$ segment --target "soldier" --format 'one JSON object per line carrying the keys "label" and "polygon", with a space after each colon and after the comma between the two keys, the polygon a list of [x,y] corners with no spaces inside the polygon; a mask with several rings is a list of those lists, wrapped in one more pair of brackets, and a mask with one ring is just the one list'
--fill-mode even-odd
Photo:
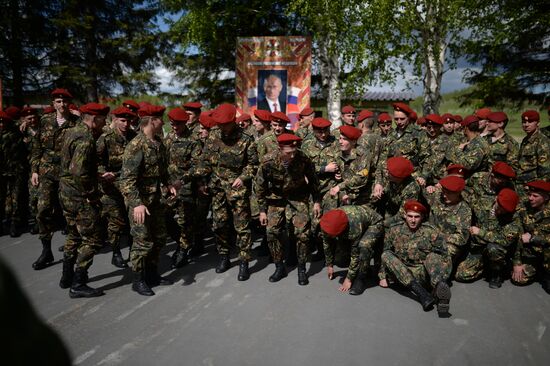
{"label": "soldier", "polygon": [[380,287],[388,287],[387,276],[391,275],[396,278],[398,282],[413,292],[419,299],[424,311],[430,310],[436,301],[424,286],[431,284],[438,299],[437,310],[440,317],[448,317],[449,303],[451,296],[450,288],[447,283],[451,270],[451,262],[443,245],[442,239],[437,230],[429,224],[423,222],[428,213],[427,208],[419,202],[414,200],[408,200],[403,207],[405,214],[405,223],[395,223],[386,233],[384,244],[384,251],[382,255],[382,266],[379,273]]}
{"label": "soldier", "polygon": [[72,96],[66,89],[56,89],[50,93],[55,111],[42,116],[39,131],[35,136],[31,154],[31,182],[34,186],[38,186],[39,194],[37,219],[39,226],[39,237],[42,243],[42,252],[38,259],[33,263],[33,269],[38,270],[46,268],[54,259],[51,249],[51,241],[55,227],[56,212],[60,210],[58,193],[59,189],[59,177],[61,150],[64,136],[68,129],[76,125],[78,118],[67,109]]}
{"label": "soldier", "polygon": [[349,295],[359,295],[364,292],[365,280],[367,269],[374,252],[376,243],[383,235],[383,221],[381,216],[367,206],[345,206],[326,212],[320,220],[320,226],[324,236],[324,247],[328,277],[331,281],[334,277],[335,250],[339,247],[347,248],[350,253],[348,271],[345,279],[339,290],[343,292],[349,291]]}
{"label": "soldier", "polygon": [[252,135],[256,142],[264,135],[268,133],[271,129],[271,114],[269,111],[261,110],[255,110],[253,114],[252,121],[253,125],[255,129],[255,133]]}
{"label": "soldier", "polygon": [[0,186],[0,236],[5,231],[9,231],[10,237],[16,237],[20,236],[20,226],[23,214],[22,208],[22,204],[27,173],[27,150],[23,141],[23,136],[15,124],[13,119],[4,111],[0,111],[0,175],[1,179]]}
{"label": "soldier", "polygon": [[425,162],[422,168],[422,173],[420,174],[419,181],[422,185],[431,184],[443,177],[445,170],[444,162],[446,150],[449,144],[449,142],[446,134],[442,134],[441,132],[445,124],[445,119],[437,114],[430,114],[426,116],[425,115],[426,125],[425,131],[428,138],[430,153]]}
{"label": "soldier", "polygon": [[302,139],[292,134],[285,133],[278,136],[279,150],[268,153],[261,159],[255,182],[256,192],[260,209],[260,224],[267,227],[267,243],[277,270],[269,277],[269,282],[277,282],[287,275],[283,259],[282,234],[286,224],[291,241],[296,241],[296,247],[298,262],[298,285],[305,285],[309,283],[306,272],[310,227],[309,198],[313,197],[313,216],[319,219],[321,210],[320,203],[319,186],[312,161],[303,153],[297,149]]}
{"label": "soldier", "polygon": [[191,132],[187,126],[189,116],[183,109],[175,108],[170,111],[168,115],[172,129],[173,135],[171,139],[166,139],[166,145],[169,163],[168,170],[171,184],[177,189],[178,193],[174,200],[169,201],[173,212],[178,215],[177,222],[179,229],[179,237],[177,241],[177,247],[172,257],[172,268],[179,268],[188,263],[188,254],[194,243],[193,235],[195,231],[195,225],[201,223],[193,221],[196,210],[195,202],[196,198],[193,193],[194,184],[192,168],[197,164],[201,148],[198,142],[191,136]]}
{"label": "soldier", "polygon": [[550,139],[539,131],[539,113],[533,110],[527,110],[522,115],[522,128],[527,135],[523,139],[519,148],[518,161],[518,183],[523,184],[535,180],[546,180],[550,179]]}
{"label": "soldier", "polygon": [[470,227],[471,240],[470,247],[467,257],[458,265],[455,277],[457,281],[474,281],[483,275],[484,261],[488,261],[489,271],[489,287],[493,289],[500,288],[502,284],[502,273],[508,266],[507,260],[510,250],[513,250],[518,241],[521,230],[521,224],[516,209],[519,202],[519,197],[516,192],[508,188],[503,188],[498,194],[490,211],[484,213],[482,217],[476,217],[474,226]]}
{"label": "soldier", "polygon": [[550,182],[538,180],[527,183],[528,191],[528,203],[524,208],[520,208],[519,212],[523,229],[517,249],[513,257],[513,262],[512,283],[522,285],[529,283],[535,279],[538,274],[541,280],[543,289],[550,295]]}
{"label": "soldier", "polygon": [[507,115],[503,112],[493,112],[487,116],[487,130],[489,133],[487,140],[489,144],[489,164],[492,165],[496,161],[501,161],[506,162],[516,170],[517,170],[517,158],[519,150],[519,145],[514,138],[505,132],[508,121]]}
{"label": "soldier", "polygon": [[301,111],[299,115],[299,119],[295,133],[298,136],[304,140],[311,138],[313,138],[313,133],[311,123],[315,117],[315,112],[311,107],[306,107]]}
{"label": "soldier", "polygon": [[489,146],[487,140],[480,136],[481,129],[478,118],[474,116],[467,116],[461,123],[464,128],[464,135],[467,141],[457,146],[449,145],[445,155],[445,164],[459,164],[464,166],[472,174],[479,171],[487,171],[490,166],[488,162],[489,158]]}
{"label": "soldier", "polygon": [[199,102],[196,101],[192,102],[188,102],[183,105],[184,110],[189,114],[189,119],[187,123],[193,137],[198,138],[199,131],[200,127],[199,119],[201,112],[201,108],[204,106]]}
{"label": "soldier", "polygon": [[126,100],[122,102],[122,106],[132,111],[135,115],[130,122],[130,125],[132,129],[135,133],[139,132],[139,121],[138,110],[140,109],[140,105],[136,102],[133,100]]}
{"label": "soldier", "polygon": [[113,252],[111,263],[118,268],[127,268],[128,266],[122,257],[120,249],[122,234],[129,233],[129,229],[128,214],[122,193],[120,191],[119,182],[125,148],[132,139],[136,136],[136,132],[131,128],[132,122],[137,116],[133,111],[125,107],[120,107],[112,111],[112,129],[102,134],[97,142],[98,166],[98,172],[102,180],[100,180],[102,193],[101,201],[102,205],[102,214],[107,222],[107,240]]}
{"label": "soldier", "polygon": [[122,168],[119,182],[120,190],[124,196],[129,215],[133,245],[130,251],[130,258],[133,274],[132,290],[144,296],[153,296],[155,292],[150,288],[157,285],[168,285],[173,284],[171,280],[161,277],[158,271],[158,262],[161,249],[166,243],[165,208],[162,198],[161,185],[168,189],[172,196],[176,195],[176,189],[168,184],[169,180],[167,168],[168,159],[165,147],[160,137],[162,130],[165,106],[146,105],[139,110],[141,132],[129,142],[124,151]]}
{"label": "soldier", "polygon": [[378,127],[380,132],[380,135],[384,143],[385,144],[392,131],[392,117],[387,113],[380,113],[377,118]]}
{"label": "soldier", "polygon": [[[244,113],[237,117],[236,121],[239,127],[240,128],[245,132],[250,135],[252,135],[251,131],[255,129],[252,125],[252,120],[250,115],[246,113]],[[200,121],[200,117],[199,115],[199,119]]]}
{"label": "soldier", "polygon": [[341,112],[342,114],[341,115],[342,125],[349,125],[355,127],[356,113],[356,111],[354,107],[350,105],[347,105],[342,108]]}
{"label": "soldier", "polygon": [[475,117],[477,117],[479,125],[480,136],[482,137],[486,137],[490,133],[487,129],[488,115],[493,112],[490,108],[481,108],[477,110],[476,110],[474,114]]}
{"label": "soldier", "polygon": [[261,159],[265,155],[270,152],[274,151],[278,149],[277,137],[284,133],[288,133],[292,134],[293,132],[287,129],[286,126],[290,123],[290,119],[282,112],[271,112],[271,130],[263,135],[257,142],[257,146],[258,158]]}
{"label": "soldier", "polygon": [[375,133],[374,132],[374,123],[375,121],[373,112],[369,110],[363,110],[358,114],[357,119],[358,126],[362,131],[364,136]]}
{"label": "soldier", "polygon": [[[250,277],[249,271],[250,251],[252,243],[250,225],[250,204],[249,200],[252,180],[257,170],[258,160],[256,146],[251,136],[244,134],[237,126],[235,122],[236,110],[234,106],[229,104],[222,104],[212,113],[212,118],[218,125],[218,129],[213,131],[207,141],[203,151],[203,157],[196,170],[196,178],[209,179],[208,189],[204,180],[200,184],[200,189],[205,192],[210,191],[212,195],[212,207],[215,237],[220,257],[216,272],[222,273],[228,270],[230,266],[229,259],[231,228],[233,226],[236,231],[240,262],[238,280],[245,281]],[[232,216],[232,225],[230,222]]]}
{"label": "soldier", "polygon": [[105,119],[109,111],[109,107],[101,104],[89,103],[80,108],[82,121],[66,132],[61,152],[60,177],[60,200],[67,223],[67,229],[68,233],[64,247],[63,270],[59,286],[64,289],[70,287],[69,294],[70,298],[93,297],[104,295],[102,291],[88,286],[88,270],[92,264],[94,255],[101,249],[101,236],[99,228],[101,209],[98,182],[96,140],[100,135],[105,124]]}

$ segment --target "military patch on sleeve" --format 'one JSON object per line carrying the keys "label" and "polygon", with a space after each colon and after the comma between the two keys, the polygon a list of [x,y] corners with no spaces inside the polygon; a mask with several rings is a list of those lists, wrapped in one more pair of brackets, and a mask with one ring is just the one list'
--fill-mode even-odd
{"label": "military patch on sleeve", "polygon": [[366,168],[364,169],[359,172],[360,174],[360,175],[364,176],[368,176],[369,172],[368,168]]}

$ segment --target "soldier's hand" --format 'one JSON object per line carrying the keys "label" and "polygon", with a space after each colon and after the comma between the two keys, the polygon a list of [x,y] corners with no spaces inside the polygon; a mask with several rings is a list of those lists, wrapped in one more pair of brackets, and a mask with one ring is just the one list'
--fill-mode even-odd
{"label": "soldier's hand", "polygon": [[232,185],[232,188],[238,188],[242,187],[243,183],[241,179],[240,178],[236,178],[238,179],[235,179]]}
{"label": "soldier's hand", "polygon": [[39,178],[38,173],[32,173],[31,180],[31,184],[36,187],[37,185],[38,187],[39,182]]}
{"label": "soldier's hand", "polygon": [[133,217],[134,221],[138,224],[144,224],[145,219],[146,215],[150,215],[150,213],[145,205],[141,205],[136,207],[133,209]]}
{"label": "soldier's hand", "polygon": [[268,221],[267,216],[265,212],[260,212],[259,217],[260,224],[263,226],[267,226]]}
{"label": "soldier's hand", "polygon": [[201,195],[208,196],[209,192],[208,194],[208,187],[206,185],[202,184],[198,187],[198,190]]}
{"label": "soldier's hand", "polygon": [[328,266],[327,267],[327,275],[329,280],[332,280],[334,277],[334,269],[332,265]]}
{"label": "soldier's hand", "polygon": [[421,177],[417,177],[416,180],[420,186],[424,187],[426,185],[426,181],[425,179]]}
{"label": "soldier's hand", "polygon": [[377,199],[379,199],[382,197],[383,193],[383,186],[380,184],[376,184],[374,187],[372,195],[374,197]]}
{"label": "soldier's hand", "polygon": [[342,180],[342,176],[340,172],[336,172],[338,173],[335,173],[335,179],[339,181],[340,180]]}
{"label": "soldier's hand", "polygon": [[387,288],[388,287],[388,283],[386,279],[384,278],[385,279],[380,279],[379,284],[379,286],[383,288]]}
{"label": "soldier's hand", "polygon": [[430,194],[434,194],[432,193],[436,192],[436,187],[434,186],[429,186],[427,187],[426,188],[426,192]]}
{"label": "soldier's hand", "polygon": [[349,195],[344,195],[341,200],[343,205],[349,205],[351,201],[350,202],[350,198]]}
{"label": "soldier's hand", "polygon": [[22,122],[19,127],[20,132],[23,132],[21,133],[25,132],[25,131],[27,127],[27,122]]}
{"label": "soldier's hand", "polygon": [[525,265],[514,265],[513,267],[512,276],[512,280],[516,282],[523,282],[525,278],[525,274],[524,269],[525,271]]}
{"label": "soldier's hand", "polygon": [[464,143],[463,143],[459,145],[459,149],[462,150],[468,145],[468,142]]}
{"label": "soldier's hand", "polygon": [[529,233],[523,233],[521,236],[522,241],[524,244],[528,244],[530,241],[532,237],[533,236]]}
{"label": "soldier's hand", "polygon": [[177,189],[176,186],[172,185],[169,185],[168,188],[169,193],[170,191],[171,197],[176,197],[177,193]]}
{"label": "soldier's hand", "polygon": [[336,196],[340,190],[340,187],[339,186],[335,186],[330,189],[330,195],[332,196]]}
{"label": "soldier's hand", "polygon": [[114,182],[115,178],[116,178],[114,173],[110,172],[107,172],[103,174],[102,173],[101,177],[103,180],[109,183],[110,183]]}
{"label": "soldier's hand", "polygon": [[313,207],[313,211],[315,218],[320,218],[322,212],[321,208],[320,203],[316,202]]}
{"label": "soldier's hand", "polygon": [[470,234],[474,235],[478,235],[480,231],[480,228],[475,226],[471,226],[469,230],[470,232]]}
{"label": "soldier's hand", "polygon": [[344,292],[348,292],[352,285],[352,283],[350,279],[348,278],[346,278],[341,286],[339,287],[339,291]]}
{"label": "soldier's hand", "polygon": [[325,166],[325,172],[332,173],[336,172],[339,169],[337,164],[335,163],[337,162],[330,162],[329,164]]}

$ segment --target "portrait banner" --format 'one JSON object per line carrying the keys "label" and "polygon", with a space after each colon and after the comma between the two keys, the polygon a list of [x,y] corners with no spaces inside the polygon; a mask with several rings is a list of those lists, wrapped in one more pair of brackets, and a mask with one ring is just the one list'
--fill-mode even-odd
{"label": "portrait banner", "polygon": [[282,37],[249,37],[237,39],[236,66],[236,104],[240,113],[252,113],[257,109],[263,109],[271,112],[281,111],[287,114],[291,120],[293,125],[298,120],[299,112],[310,104],[311,66],[311,38],[299,36],[286,36]]}

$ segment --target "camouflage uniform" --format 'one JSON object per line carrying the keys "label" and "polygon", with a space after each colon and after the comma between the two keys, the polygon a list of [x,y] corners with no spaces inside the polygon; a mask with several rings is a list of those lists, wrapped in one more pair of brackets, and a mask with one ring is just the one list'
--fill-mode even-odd
{"label": "camouflage uniform", "polygon": [[59,200],[58,194],[59,188],[59,176],[61,152],[64,136],[68,130],[76,125],[78,118],[71,113],[61,127],[59,126],[56,119],[56,112],[42,115],[40,123],[40,130],[36,136],[32,147],[31,160],[31,169],[32,173],[37,173],[39,177],[39,195],[37,220],[39,224],[39,238],[42,240],[51,240],[55,227],[55,214]]}
{"label": "camouflage uniform", "polygon": [[168,154],[169,160],[168,172],[171,184],[178,187],[178,193],[175,200],[170,201],[169,205],[178,215],[177,222],[180,234],[179,243],[180,248],[186,250],[190,249],[194,244],[193,240],[195,224],[194,216],[196,211],[194,192],[195,188],[192,169],[197,164],[200,154],[201,144],[192,138],[191,131],[187,129],[182,136],[178,136],[173,133],[165,141]]}
{"label": "camouflage uniform", "polygon": [[531,136],[525,136],[522,141],[519,149],[518,158],[518,162],[517,179],[518,183],[523,184],[537,179],[546,180],[550,180],[550,139],[539,131],[535,131]]}
{"label": "camouflage uniform", "polygon": [[303,141],[311,139],[315,139],[315,137],[311,126],[307,126],[309,127],[299,127],[295,132],[295,134],[301,138],[302,138]]}
{"label": "camouflage uniform", "polygon": [[100,194],[98,189],[96,143],[90,130],[85,124],[81,123],[66,132],[62,150],[60,169],[60,200],[67,223],[67,235],[64,247],[64,260],[76,264],[76,268],[87,270],[91,265],[95,254],[101,249],[102,243],[99,229],[100,213]]}
{"label": "camouflage uniform", "polygon": [[[164,145],[158,136],[153,142],[140,132],[136,137],[129,142],[124,151],[122,167],[119,183],[120,190],[124,196],[128,212],[133,240],[133,245],[130,252],[130,260],[134,272],[140,272],[149,266],[156,267],[158,262],[160,252],[166,241],[165,206],[162,200],[161,185],[168,186],[168,174],[167,170],[168,162],[166,150]],[[134,208],[144,204],[151,215],[146,215],[144,224],[137,224],[133,219]]]}
{"label": "camouflage uniform", "polygon": [[281,158],[280,151],[278,150],[267,154],[261,160],[255,182],[256,191],[260,212],[267,213],[268,220],[267,225],[267,241],[272,256],[275,263],[281,263],[283,259],[283,248],[281,237],[285,227],[285,222],[291,240],[296,241],[298,263],[306,264],[310,231],[309,199],[311,195],[314,202],[320,203],[319,186],[312,161],[302,152],[298,150],[293,160],[286,167]]}
{"label": "camouflage uniform", "polygon": [[517,160],[519,149],[519,145],[516,140],[509,135],[510,134],[505,133],[504,135],[494,141],[493,136],[487,136],[487,140],[489,148],[489,157],[488,161],[490,167],[497,161],[501,161],[505,162],[511,166],[517,172],[518,164]]}
{"label": "camouflage uniform", "polygon": [[97,142],[98,166],[98,170],[99,176],[109,171],[115,175],[115,181],[111,183],[101,180],[102,195],[101,199],[102,207],[102,215],[107,219],[108,241],[114,251],[120,248],[120,237],[124,232],[129,231],[128,214],[122,193],[120,192],[119,181],[123,158],[124,150],[127,145],[137,134],[131,129],[128,129],[125,136],[112,129],[101,135]]}
{"label": "camouflage uniform", "polygon": [[[475,226],[492,208],[498,192],[491,187],[490,180],[490,172],[480,172],[473,175],[468,179],[466,188],[463,193],[464,198],[469,204],[473,212],[472,221]],[[501,189],[506,187],[514,190],[515,188],[512,182],[508,182],[506,185],[499,188]]]}
{"label": "camouflage uniform", "polygon": [[[38,198],[38,186],[33,186],[29,175],[28,180],[28,204],[29,224],[32,228],[36,223],[37,212]],[[31,126],[27,126],[27,127],[23,133],[23,140],[27,148],[27,153],[28,165],[30,168],[31,162],[31,156],[33,145],[36,141],[34,137],[38,133],[39,127],[33,128]]]}
{"label": "camouflage uniform", "polygon": [[[263,135],[256,141],[257,147],[258,159],[261,160],[263,156],[271,152],[278,150],[279,146],[277,141],[277,137],[273,131],[269,131]],[[289,133],[293,134],[293,132],[285,129],[282,133]]]}
{"label": "camouflage uniform", "polygon": [[[239,128],[235,128],[228,136],[222,134],[221,130],[212,130],[203,151],[203,156],[195,172],[197,178],[209,178],[209,189],[212,195],[212,208],[215,234],[219,255],[229,255],[231,228],[230,220],[233,216],[233,225],[237,233],[238,239],[239,256],[242,261],[250,261],[251,231],[249,226],[250,218],[250,210],[249,199],[251,187],[251,182],[256,172],[258,161],[256,146],[251,136],[244,134]],[[235,178],[240,178],[243,184],[240,188],[231,188]]]}
{"label": "camouflage uniform", "polygon": [[529,243],[525,243],[520,239],[516,250],[513,257],[513,265],[525,265],[524,272],[524,281],[519,284],[526,284],[534,280],[537,274],[543,274],[550,278],[550,204],[547,203],[543,210],[536,212],[528,206],[519,209],[519,214],[523,230],[520,232],[530,233],[532,236]]}
{"label": "camouflage uniform", "polygon": [[401,217],[403,216],[404,212],[402,208],[406,200],[413,199],[417,200],[421,195],[421,187],[413,176],[407,178],[400,183],[396,183],[389,181],[387,168],[384,177],[386,183],[382,184],[384,187],[384,193],[379,204],[383,209],[385,220],[385,224],[386,228],[397,222],[401,222]]}
{"label": "camouflage uniform", "polygon": [[411,161],[415,167],[422,167],[429,154],[429,142],[424,131],[416,129],[413,124],[409,123],[403,131],[394,130],[390,132],[386,141],[380,160],[381,166],[376,169],[380,172],[384,172],[386,169],[386,163],[388,158],[399,156],[403,156]]}
{"label": "camouflage uniform", "polygon": [[379,272],[379,279],[386,279],[388,274],[395,276],[399,283],[408,288],[415,279],[425,285],[429,283],[434,287],[439,281],[447,281],[450,275],[452,267],[451,261],[443,244],[443,239],[439,234],[437,229],[428,223],[423,223],[415,232],[411,231],[405,222],[393,224],[386,232],[384,247],[384,251],[382,254],[382,265]]}
{"label": "camouflage uniform", "polygon": [[489,171],[489,144],[485,138],[480,136],[476,136],[461,149],[459,145],[448,146],[445,156],[445,166],[452,164],[458,164],[464,166],[470,174],[481,171]]}
{"label": "camouflage uniform", "polygon": [[426,185],[430,185],[436,183],[440,179],[446,175],[445,154],[450,145],[449,142],[450,138],[446,134],[441,134],[434,139],[429,140],[430,154],[426,159],[421,171],[420,176],[426,180]]}
{"label": "camouflage uniform", "polygon": [[367,268],[374,253],[376,244],[383,235],[383,220],[381,216],[366,205],[361,206],[345,206],[338,208],[344,211],[348,219],[348,229],[341,235],[335,238],[324,235],[324,243],[325,261],[327,266],[331,266],[338,262],[335,255],[338,251],[345,252],[350,259],[347,276],[346,277],[353,282],[358,274],[365,274]]}

